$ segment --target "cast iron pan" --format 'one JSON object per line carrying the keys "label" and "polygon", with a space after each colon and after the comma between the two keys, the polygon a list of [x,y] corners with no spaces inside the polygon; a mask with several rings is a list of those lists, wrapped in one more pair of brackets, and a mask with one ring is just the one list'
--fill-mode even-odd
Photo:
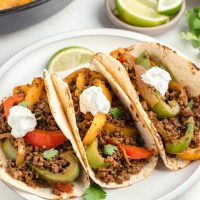
{"label": "cast iron pan", "polygon": [[34,1],[28,4],[21,6],[0,11],[0,34],[4,34],[20,29],[33,25],[51,16],[59,11],[72,1],[73,0],[34,0]]}

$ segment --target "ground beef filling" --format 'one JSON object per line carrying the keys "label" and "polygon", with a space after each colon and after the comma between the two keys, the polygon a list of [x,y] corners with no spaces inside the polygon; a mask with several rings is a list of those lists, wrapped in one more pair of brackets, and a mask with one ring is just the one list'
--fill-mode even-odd
{"label": "ground beef filling", "polygon": [[39,129],[51,131],[59,130],[59,128],[53,117],[50,109],[49,104],[47,99],[43,99],[39,101],[33,106],[32,111],[34,113],[37,120],[37,124],[36,128]]}
{"label": "ground beef filling", "polygon": [[[179,104],[181,108],[181,114],[174,118],[160,120],[158,119],[156,114],[152,112],[150,107],[149,107],[147,103],[140,94],[140,93],[137,89],[137,93],[144,110],[146,111],[149,117],[159,132],[162,138],[163,134],[163,131],[159,131],[161,129],[165,130],[165,140],[170,141],[172,141],[181,137],[184,135],[187,127],[187,120],[189,116],[193,116],[194,117],[195,125],[193,140],[194,143],[199,143],[200,141],[200,96],[193,98],[189,98],[187,102],[184,98],[180,93],[176,91],[171,91],[169,88],[169,90],[162,99],[166,101],[167,102],[176,99]],[[124,61],[123,64],[126,70],[129,74],[129,76],[133,84],[136,85],[135,80],[135,72],[134,70],[135,64],[131,58]],[[191,110],[187,105],[187,103],[191,101],[193,101],[193,106]]]}
{"label": "ground beef filling", "polygon": [[38,187],[46,187],[53,186],[53,185],[39,178],[37,173],[36,173],[30,169],[29,164],[31,163],[35,166],[39,167],[41,169],[45,169],[50,171],[54,173],[60,173],[65,171],[65,170],[69,165],[69,163],[58,155],[62,153],[69,150],[72,150],[72,147],[69,141],[66,142],[62,145],[57,148],[56,148],[59,152],[60,153],[56,156],[50,161],[45,159],[43,154],[45,150],[46,149],[41,149],[37,147],[34,147],[26,143],[23,138],[19,139],[15,139],[13,138],[10,140],[14,147],[17,149],[19,142],[23,143],[25,146],[25,153],[26,151],[25,159],[23,164],[19,166],[16,166],[15,162],[10,160],[8,162],[7,167],[7,171],[13,178],[26,183],[28,185],[34,188]]}
{"label": "ground beef filling", "polygon": [[[129,165],[127,162],[122,151],[118,149],[116,152],[109,156],[103,154],[103,145],[107,144],[107,140],[112,140],[114,145],[120,144],[129,145],[134,145],[138,146],[138,137],[141,142],[141,138],[139,134],[132,138],[127,136],[120,132],[120,128],[123,128],[125,125],[134,126],[134,123],[130,113],[127,109],[124,108],[118,98],[104,79],[103,80],[111,93],[113,101],[112,103],[112,107],[115,108],[117,107],[122,111],[120,119],[115,119],[110,112],[107,115],[107,122],[115,124],[118,127],[114,133],[110,134],[106,133],[106,130],[101,130],[101,132],[98,136],[98,148],[99,152],[105,160],[103,160],[111,165],[108,167],[101,167],[95,171],[95,176],[103,182],[107,183],[114,182],[120,184],[130,179],[131,174],[135,174],[140,172],[145,164],[146,160],[129,160]],[[93,82],[95,78],[92,76],[88,75],[87,80],[87,86],[81,90],[76,90],[76,79],[73,79],[69,84],[70,90],[72,94],[73,101],[79,133],[82,141],[84,137],[92,122],[94,117],[90,112],[85,114],[81,113],[79,103],[79,97],[83,90],[91,86],[92,86]]]}
{"label": "ground beef filling", "polygon": [[1,104],[0,107],[0,134],[5,133],[10,133],[11,131],[11,129],[7,122],[7,120],[5,116],[3,108],[3,104]]}
{"label": "ground beef filling", "polygon": [[125,159],[124,155],[122,151],[118,149],[117,151],[110,156],[107,156],[103,154],[103,145],[105,145],[108,140],[112,140],[114,145],[122,144],[127,145],[137,145],[136,140],[136,138],[126,137],[123,133],[119,132],[115,132],[111,134],[106,134],[106,131],[102,131],[102,133],[98,137],[99,144],[98,149],[101,155],[105,158],[105,162],[110,164],[109,167],[105,168],[106,167],[101,167],[97,170],[95,174],[96,178],[97,178],[106,183],[115,182],[119,184],[120,184],[130,179],[131,174],[135,174],[139,173],[142,169],[146,161],[144,160],[133,160],[129,159],[130,164],[127,163]]}

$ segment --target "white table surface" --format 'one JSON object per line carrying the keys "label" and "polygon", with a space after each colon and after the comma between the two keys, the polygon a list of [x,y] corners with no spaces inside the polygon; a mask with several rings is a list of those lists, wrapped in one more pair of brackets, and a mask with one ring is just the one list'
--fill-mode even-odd
{"label": "white table surface", "polygon": [[[106,15],[104,7],[104,0],[73,0],[71,4],[70,4],[62,10],[53,16],[39,23],[27,28],[13,32],[4,34],[0,34],[0,66],[8,59],[13,55],[25,47],[37,41],[50,36],[64,32],[75,30],[93,28],[115,28],[109,21]],[[162,41],[171,45],[179,50],[197,63],[200,61],[200,55],[197,50],[193,49],[190,44],[190,43],[179,38],[179,32],[187,29],[187,25],[184,18],[177,24],[177,26],[162,35],[156,36],[156,38]],[[24,200],[24,199],[11,190],[0,181],[0,199],[5,200]],[[200,200],[200,182],[195,185],[188,191],[184,191],[187,192],[177,199],[179,200]],[[194,6],[200,5],[200,2],[197,0],[187,0],[187,8],[190,8]],[[17,26],[17,24],[8,24],[8,26]]]}

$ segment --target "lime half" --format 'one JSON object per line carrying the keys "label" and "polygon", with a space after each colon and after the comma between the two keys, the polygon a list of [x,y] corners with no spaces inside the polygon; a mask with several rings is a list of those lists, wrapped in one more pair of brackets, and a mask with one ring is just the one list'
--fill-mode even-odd
{"label": "lime half", "polygon": [[158,12],[162,14],[168,15],[170,16],[176,14],[181,8],[183,1],[184,0],[159,0],[158,3]]}
{"label": "lime half", "polygon": [[59,72],[76,67],[90,62],[94,53],[92,50],[82,47],[76,46],[73,46],[69,47],[62,49],[53,55],[49,62],[47,66],[48,71],[51,73],[55,73]]}
{"label": "lime half", "polygon": [[144,0],[140,2],[139,0],[116,0],[116,9],[117,7],[119,17],[124,21],[128,23],[133,25],[146,27],[157,26],[166,23],[169,19],[169,17],[164,15],[159,14],[159,13],[150,6],[145,5]]}

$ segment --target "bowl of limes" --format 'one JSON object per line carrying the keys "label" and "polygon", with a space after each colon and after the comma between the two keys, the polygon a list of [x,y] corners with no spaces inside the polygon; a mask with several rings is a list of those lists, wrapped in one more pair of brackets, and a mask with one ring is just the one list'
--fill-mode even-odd
{"label": "bowl of limes", "polygon": [[105,0],[105,5],[108,16],[112,23],[119,28],[126,29],[143,33],[149,35],[157,35],[162,33],[175,26],[176,23],[180,20],[183,15],[185,11],[186,5],[185,0]]}

